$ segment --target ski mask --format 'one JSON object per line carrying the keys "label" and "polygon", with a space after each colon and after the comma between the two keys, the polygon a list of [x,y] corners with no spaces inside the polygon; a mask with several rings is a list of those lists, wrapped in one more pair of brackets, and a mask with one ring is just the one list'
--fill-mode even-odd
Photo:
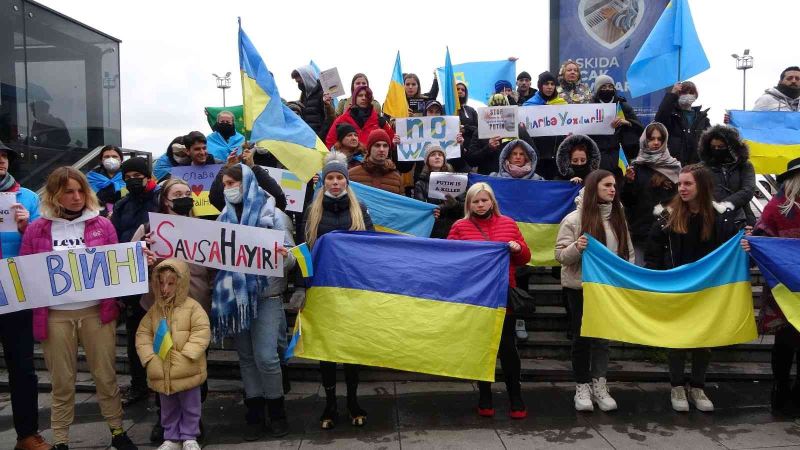
{"label": "ski mask", "polygon": [[188,216],[194,206],[194,200],[190,197],[179,197],[171,201],[172,205],[171,207],[172,211],[179,215],[184,216]]}

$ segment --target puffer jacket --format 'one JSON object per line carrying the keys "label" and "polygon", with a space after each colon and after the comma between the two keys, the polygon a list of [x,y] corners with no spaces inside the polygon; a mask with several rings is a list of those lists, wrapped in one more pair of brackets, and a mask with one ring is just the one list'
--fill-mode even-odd
{"label": "puffer jacket", "polygon": [[[188,295],[190,275],[188,265],[176,259],[167,259],[156,266],[151,281],[151,291],[155,298],[155,304],[148,311],[141,321],[137,330],[135,342],[137,352],[147,373],[148,386],[155,391],[167,395],[188,390],[201,385],[207,379],[207,368],[205,351],[209,344],[211,336],[209,318],[202,306]],[[166,318],[173,344],[166,358],[162,359],[154,350],[155,334],[162,318]],[[162,297],[157,274],[162,269],[170,269],[178,275],[176,294],[168,300]]]}
{"label": "puffer jacket", "polygon": [[558,147],[556,155],[556,163],[560,178],[567,180],[571,179],[576,176],[571,168],[571,157],[570,152],[575,145],[583,144],[589,150],[587,156],[587,162],[591,171],[597,170],[600,166],[601,154],[597,145],[592,139],[587,136],[579,134],[574,134],[565,138]]}
{"label": "puffer jacket", "polygon": [[538,159],[536,150],[527,142],[521,139],[516,139],[506,144],[499,154],[498,163],[498,171],[490,175],[505,178],[513,178],[511,174],[506,170],[505,164],[514,148],[519,146],[523,148],[527,155],[531,166],[531,171],[518,179],[535,180],[542,180],[543,178],[535,172],[537,167]]}
{"label": "puffer jacket", "polygon": [[[37,194],[26,188],[20,187],[17,183],[16,185],[6,192],[15,193],[16,201],[28,210],[30,215],[29,220],[29,224],[39,218],[39,198]],[[23,234],[17,231],[10,231],[6,232],[0,232],[0,258],[7,258],[14,257],[19,255]]]}
{"label": "puffer jacket", "polygon": [[303,105],[301,117],[312,129],[320,138],[324,140],[335,117],[335,111],[332,105],[326,104],[323,100],[324,92],[321,83],[317,82],[316,86],[308,92],[302,92],[300,101]]}
{"label": "puffer jacket", "polygon": [[129,242],[138,228],[142,225],[149,222],[149,212],[158,212],[159,208],[159,202],[160,186],[156,186],[153,190],[144,193],[140,196],[127,195],[115,204],[111,221],[121,242]]}
{"label": "puffer jacket", "polygon": [[327,148],[331,148],[336,143],[337,139],[336,130],[339,124],[346,123],[354,127],[359,137],[359,142],[367,147],[369,134],[374,130],[380,128],[387,132],[391,140],[394,136],[394,131],[389,124],[384,118],[379,116],[379,110],[373,108],[369,117],[362,126],[359,125],[349,110],[335,119],[331,125],[324,139]]}
{"label": "puffer jacket", "polygon": [[798,111],[800,107],[800,97],[792,99],[781,92],[774,87],[765,90],[765,93],[757,99],[753,108],[754,111]]}
{"label": "puffer jacket", "polygon": [[[556,241],[555,258],[561,265],[561,283],[563,287],[574,289],[582,289],[582,277],[581,262],[582,254],[578,249],[576,243],[581,234],[582,225],[581,220],[581,209],[583,198],[583,189],[575,200],[576,210],[570,213],[561,221]],[[609,221],[611,210],[611,204],[601,206],[601,214],[603,214],[603,224],[605,232],[606,247],[616,254],[619,247],[619,240],[613,231]],[[628,240],[628,261],[633,262],[635,258],[634,248],[629,233]]]}
{"label": "puffer jacket", "polygon": [[367,158],[361,165],[349,169],[349,180],[367,185],[390,192],[402,195],[404,194],[404,189],[401,175],[398,171],[395,163],[388,159],[385,162],[382,166],[376,165]]}
{"label": "puffer jacket", "polygon": [[[323,235],[329,232],[339,230],[349,230],[352,224],[350,214],[350,201],[348,195],[336,198],[325,196],[321,190],[317,195],[323,195],[323,212],[317,230],[317,240]],[[374,227],[371,218],[367,209],[363,203],[359,202],[367,231],[374,231]],[[306,208],[304,223],[308,221],[309,208]]]}
{"label": "puffer jacket", "polygon": [[654,120],[665,125],[669,134],[668,145],[671,155],[680,161],[682,166],[684,166],[698,162],[698,142],[701,135],[711,125],[708,116],[708,109],[702,110],[700,106],[692,107],[696,115],[694,122],[690,125],[686,123],[678,103],[679,95],[668,91],[660,105],[655,116]]}
{"label": "puffer jacket", "polygon": [[440,215],[435,221],[430,237],[434,238],[445,239],[456,220],[462,218],[464,214],[464,210],[465,192],[452,199],[454,200],[445,200],[429,198],[428,194],[430,178],[430,172],[423,170],[415,184],[414,198],[418,200],[439,206],[440,211]]}

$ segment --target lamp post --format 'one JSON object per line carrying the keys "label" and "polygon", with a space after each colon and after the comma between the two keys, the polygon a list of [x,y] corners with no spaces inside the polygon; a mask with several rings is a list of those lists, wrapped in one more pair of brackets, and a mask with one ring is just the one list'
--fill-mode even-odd
{"label": "lamp post", "polygon": [[103,87],[107,93],[106,97],[107,97],[106,113],[107,123],[108,127],[111,127],[110,116],[111,107],[110,102],[110,92],[117,87],[117,81],[119,78],[119,74],[112,76],[106,71],[103,78]]}
{"label": "lamp post", "polygon": [[745,49],[742,56],[735,54],[730,55],[736,60],[736,66],[737,70],[741,70],[743,74],[743,91],[742,106],[742,110],[745,110],[746,106],[746,70],[753,68],[753,58],[750,54],[750,49]]}
{"label": "lamp post", "polygon": [[225,90],[231,87],[231,77],[230,79],[231,72],[227,72],[224,76],[220,76],[216,74],[211,74],[216,78],[217,88],[221,89],[223,94],[223,107],[227,107],[226,106]]}

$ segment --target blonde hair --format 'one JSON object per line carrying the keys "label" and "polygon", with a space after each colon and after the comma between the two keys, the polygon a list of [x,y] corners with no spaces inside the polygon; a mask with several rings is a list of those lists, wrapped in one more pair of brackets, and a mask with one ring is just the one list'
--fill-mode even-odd
{"label": "blonde hair", "polygon": [[[305,235],[308,248],[312,248],[317,238],[318,229],[323,213],[324,188],[317,193],[308,211],[308,216],[306,220]],[[360,204],[355,193],[351,188],[348,182],[346,189],[349,203],[349,207],[351,222],[350,231],[365,231],[366,227]]]}
{"label": "blonde hair", "polygon": [[473,198],[478,194],[485,191],[488,195],[492,203],[492,213],[495,217],[501,215],[498,202],[497,201],[493,190],[490,185],[484,182],[478,182],[471,186],[466,193],[465,204],[464,203],[465,211],[464,219],[469,219],[471,215],[470,205]]}
{"label": "blonde hair", "polygon": [[779,210],[783,215],[788,217],[793,207],[796,206],[800,209],[800,173],[796,173],[785,181],[782,186],[785,198],[784,202],[779,205]]}
{"label": "blonde hair", "polygon": [[86,176],[81,172],[73,167],[63,166],[55,169],[48,177],[45,186],[45,190],[41,198],[40,207],[49,217],[62,217],[64,209],[59,202],[60,197],[64,194],[68,181],[72,179],[78,182],[85,197],[85,204],[84,209],[91,211],[100,211],[100,205],[96,195],[89,185]]}

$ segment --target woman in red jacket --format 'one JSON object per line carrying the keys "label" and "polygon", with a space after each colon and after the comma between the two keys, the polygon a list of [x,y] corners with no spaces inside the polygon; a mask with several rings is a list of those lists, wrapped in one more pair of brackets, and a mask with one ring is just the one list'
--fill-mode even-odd
{"label": "woman in red jacket", "polygon": [[388,133],[390,138],[393,138],[394,132],[384,118],[380,116],[379,112],[372,104],[373,98],[373,94],[371,90],[368,86],[360,86],[355,89],[353,96],[355,102],[346,113],[338,116],[331,126],[326,136],[325,142],[327,147],[330,148],[337,142],[337,134],[336,132],[338,124],[347,123],[353,126],[358,134],[359,140],[366,148],[370,132],[376,129],[382,129]]}
{"label": "woman in red jacket", "polygon": [[[454,223],[447,239],[462,240],[481,240],[507,242],[511,259],[509,270],[509,287],[515,287],[515,272],[517,267],[527,264],[532,256],[515,221],[507,216],[501,216],[494,193],[487,183],[476,183],[466,192],[465,207],[465,217]],[[508,311],[503,326],[498,354],[503,371],[511,405],[509,415],[514,419],[522,419],[527,417],[527,411],[521,395],[520,374],[521,368],[520,357],[516,348],[513,311]],[[478,414],[485,417],[492,417],[496,413],[492,402],[491,383],[478,381],[480,395],[478,409]]]}

